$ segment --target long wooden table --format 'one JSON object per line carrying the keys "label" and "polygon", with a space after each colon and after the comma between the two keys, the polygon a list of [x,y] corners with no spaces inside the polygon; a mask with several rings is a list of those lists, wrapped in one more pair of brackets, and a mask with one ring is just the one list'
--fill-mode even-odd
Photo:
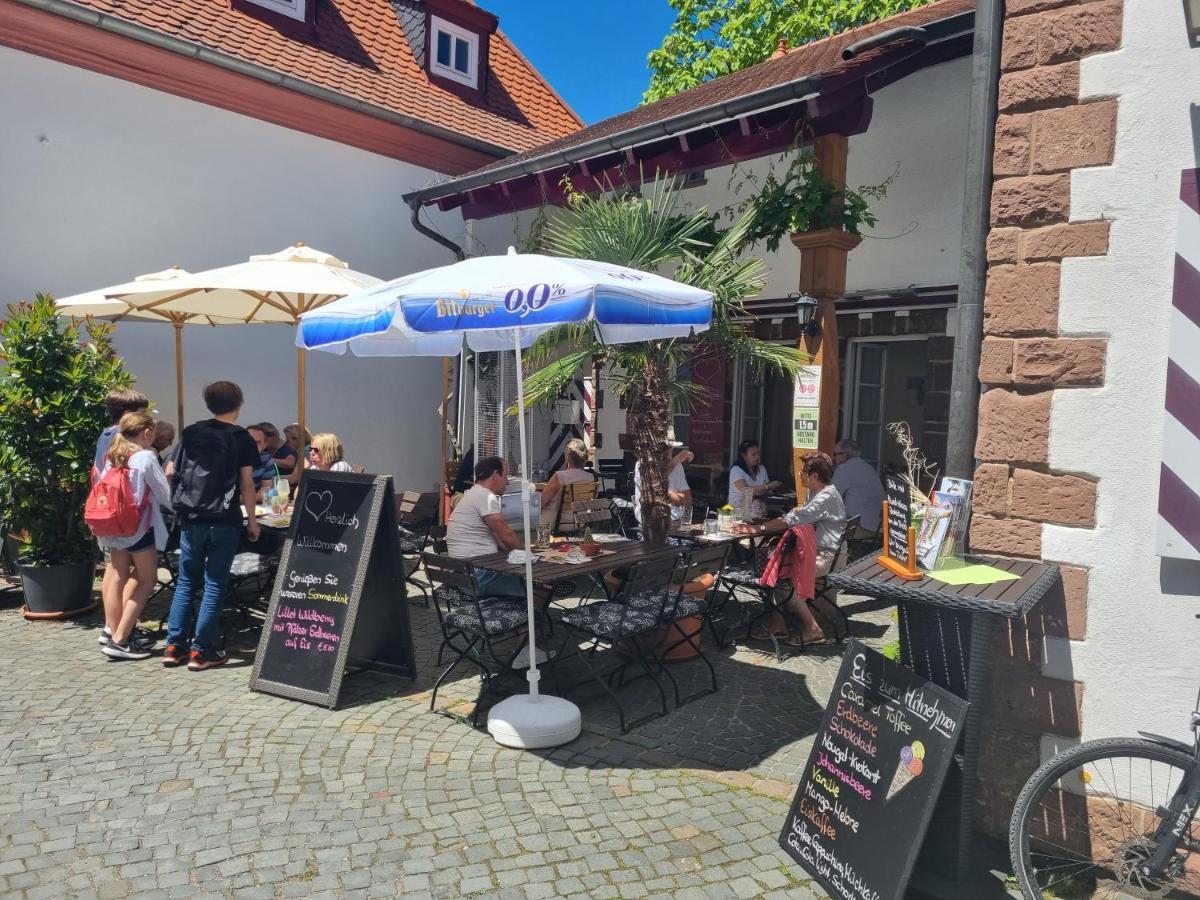
{"label": "long wooden table", "polygon": [[[665,559],[684,552],[684,548],[670,544],[662,545],[652,545],[641,541],[624,540],[601,544],[604,549],[613,551],[575,564],[553,562],[540,558],[533,562],[533,579],[540,582],[556,581],[596,572],[606,571],[620,567],[627,567],[643,561]],[[508,562],[508,552],[498,552],[470,559],[471,565],[477,568],[525,577],[525,563],[512,564]]]}

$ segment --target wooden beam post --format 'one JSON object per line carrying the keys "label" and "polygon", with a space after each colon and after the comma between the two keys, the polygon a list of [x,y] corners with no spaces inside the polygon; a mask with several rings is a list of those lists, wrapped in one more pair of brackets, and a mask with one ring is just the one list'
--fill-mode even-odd
{"label": "wooden beam post", "polygon": [[[815,337],[802,336],[798,345],[815,359],[821,373],[818,432],[818,449],[831,455],[838,438],[838,413],[841,391],[839,367],[837,322],[835,302],[845,294],[848,253],[861,242],[861,237],[837,228],[791,234],[791,242],[801,252],[800,292],[818,300],[817,320],[821,329]],[[818,172],[838,186],[845,186],[848,145],[847,136],[832,134],[818,137],[812,143]],[[800,459],[805,451],[793,450],[797,495],[803,497],[804,489],[800,482]]]}

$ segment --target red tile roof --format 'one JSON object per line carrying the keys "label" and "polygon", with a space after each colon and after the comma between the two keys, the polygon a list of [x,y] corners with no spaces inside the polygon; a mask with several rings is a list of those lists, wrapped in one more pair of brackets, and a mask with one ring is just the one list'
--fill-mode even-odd
{"label": "red tile roof", "polygon": [[74,0],[83,6],[246,60],[361,100],[514,151],[523,151],[578,130],[583,123],[500,31],[491,35],[489,45],[489,78],[482,108],[432,82],[413,53],[397,15],[388,0],[319,0],[314,37],[307,40],[290,37],[255,16],[231,8],[228,0]]}
{"label": "red tile roof", "polygon": [[477,170],[482,172],[621,133],[643,126],[812,75],[834,76],[858,63],[842,61],[842,49],[875,34],[906,26],[919,26],[976,10],[976,0],[937,0],[922,7],[790,49],[761,63],[709,81],[688,90],[620,114]]}

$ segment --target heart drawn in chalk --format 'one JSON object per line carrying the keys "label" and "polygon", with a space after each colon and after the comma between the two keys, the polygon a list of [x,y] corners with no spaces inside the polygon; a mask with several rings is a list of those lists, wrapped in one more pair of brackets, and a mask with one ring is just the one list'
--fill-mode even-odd
{"label": "heart drawn in chalk", "polygon": [[312,515],[316,522],[320,522],[325,515],[331,509],[333,499],[331,490],[319,492],[311,492],[306,495],[304,505],[305,511]]}

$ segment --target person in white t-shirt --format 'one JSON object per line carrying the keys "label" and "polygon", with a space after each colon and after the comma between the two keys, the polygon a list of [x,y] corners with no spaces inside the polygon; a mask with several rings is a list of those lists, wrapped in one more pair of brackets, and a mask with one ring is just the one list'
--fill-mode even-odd
{"label": "person in white t-shirt", "polygon": [[767,471],[761,463],[761,454],[759,442],[753,439],[746,439],[738,446],[738,461],[732,468],[729,476],[728,503],[734,510],[734,515],[746,518],[744,511],[749,506],[751,519],[760,519],[765,517],[765,504],[761,498],[782,485],[780,481],[770,481]]}
{"label": "person in white t-shirt", "polygon": [[[688,509],[692,508],[692,492],[686,477],[684,466],[694,460],[694,454],[686,448],[681,448],[669,462],[667,494],[671,509],[671,517],[673,525],[682,523]],[[639,460],[634,469],[634,488],[633,505],[635,518],[640,526],[641,523],[641,464]]]}
{"label": "person in white t-shirt", "polygon": [[847,438],[838,442],[833,458],[836,465],[833,478],[833,484],[841,494],[848,517],[860,516],[858,536],[873,535],[880,529],[884,494],[881,480],[875,468],[861,458],[861,446],[855,441]]}
{"label": "person in white t-shirt", "polygon": [[[507,522],[502,512],[501,499],[509,483],[508,465],[498,455],[481,459],[475,467],[475,484],[465,492],[453,511],[447,523],[447,547],[449,557],[468,560],[497,552],[524,548],[524,543]],[[483,569],[475,569],[481,596],[498,596],[524,598],[526,594],[524,580],[514,575]]]}

